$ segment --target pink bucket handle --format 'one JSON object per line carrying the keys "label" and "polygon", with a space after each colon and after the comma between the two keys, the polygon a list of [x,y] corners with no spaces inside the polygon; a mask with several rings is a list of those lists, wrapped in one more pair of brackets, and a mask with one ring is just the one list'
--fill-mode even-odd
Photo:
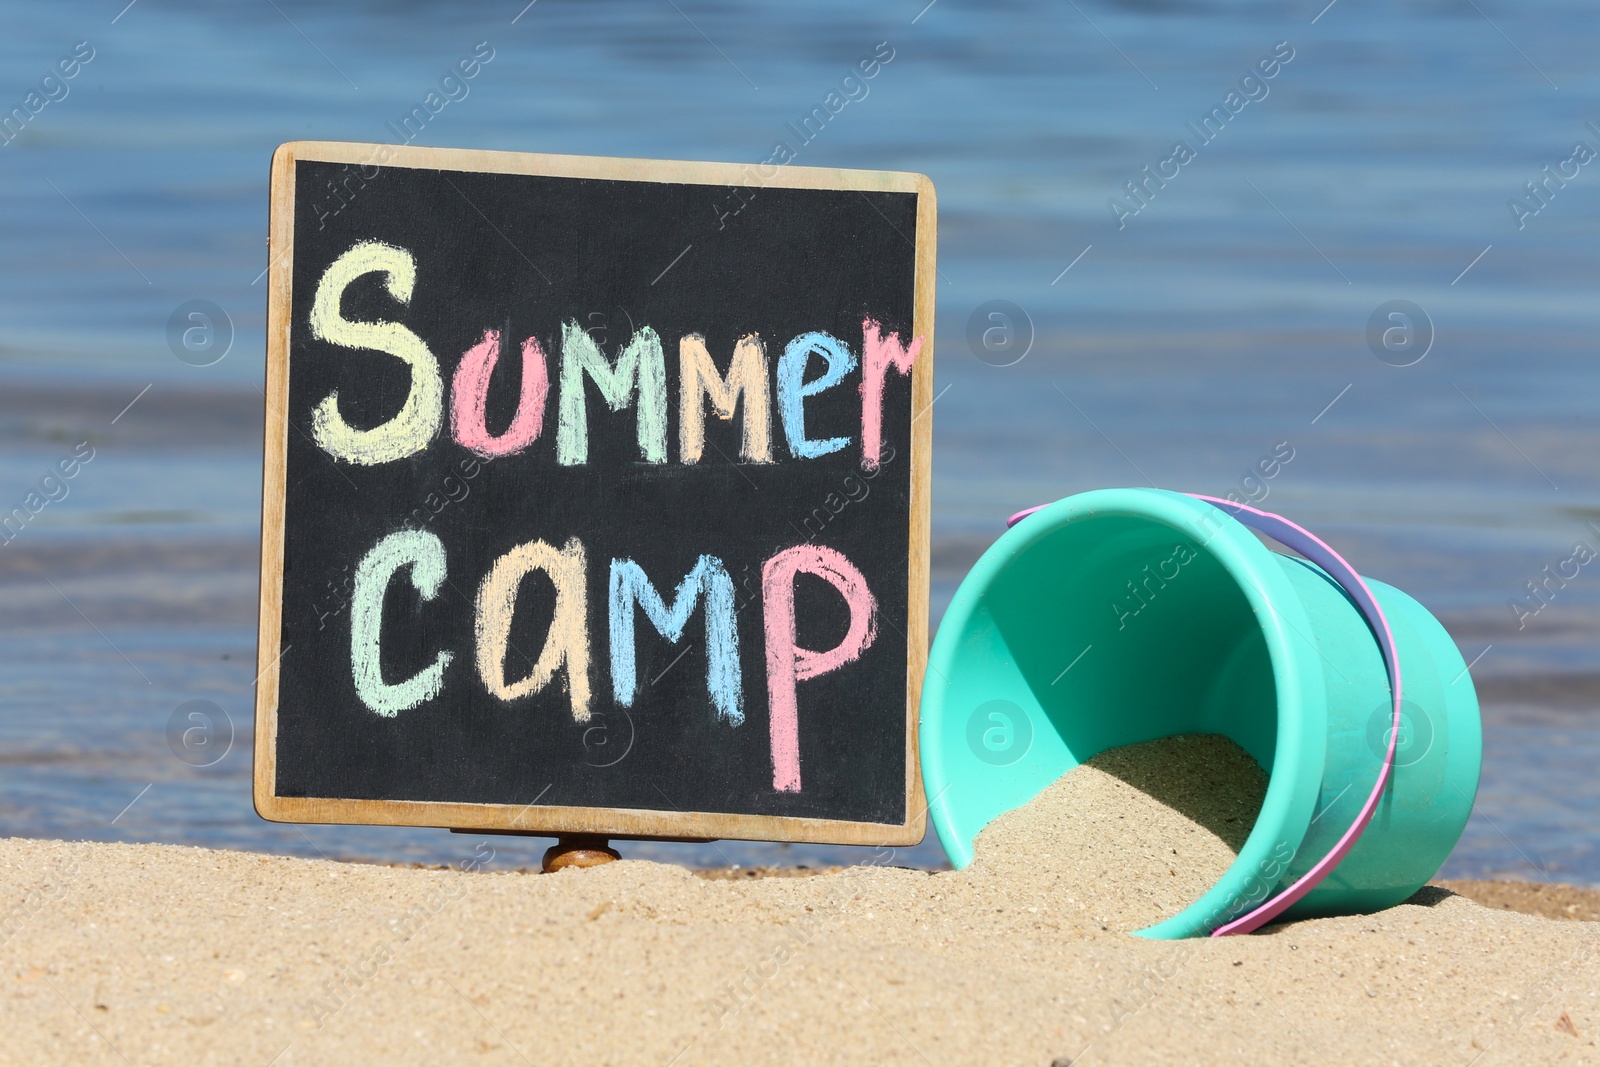
{"label": "pink bucket handle", "polygon": [[[1277,540],[1323,568],[1347,593],[1376,635],[1386,666],[1392,692],[1393,714],[1387,749],[1374,788],[1351,826],[1325,856],[1283,892],[1240,917],[1213,930],[1212,937],[1252,932],[1280,915],[1324,880],[1351,850],[1369,824],[1391,775],[1401,723],[1402,691],[1398,651],[1384,612],[1362,577],[1333,548],[1306,529],[1281,516],[1227,500],[1196,494],[1185,494],[1218,507],[1243,524]],[[1007,520],[1008,528],[1046,505],[1018,512]]]}

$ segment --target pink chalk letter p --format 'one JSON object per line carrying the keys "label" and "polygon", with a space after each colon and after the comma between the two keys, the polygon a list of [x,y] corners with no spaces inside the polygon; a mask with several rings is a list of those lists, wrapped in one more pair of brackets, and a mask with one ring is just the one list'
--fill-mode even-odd
{"label": "pink chalk letter p", "polygon": [[[797,793],[801,788],[798,729],[797,682],[822,675],[858,659],[876,637],[876,605],[862,573],[841,552],[821,546],[799,545],[777,553],[763,567],[763,598],[774,789]],[[802,572],[822,578],[838,590],[848,605],[850,620],[847,634],[836,648],[820,652],[798,647],[794,595],[795,578]]]}

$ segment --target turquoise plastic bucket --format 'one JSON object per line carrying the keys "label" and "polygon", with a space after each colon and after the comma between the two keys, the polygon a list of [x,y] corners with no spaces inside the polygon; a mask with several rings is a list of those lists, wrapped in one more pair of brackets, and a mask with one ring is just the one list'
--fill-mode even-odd
{"label": "turquoise plastic bucket", "polygon": [[1284,914],[1289,918],[1372,912],[1402,902],[1435,874],[1458,840],[1473,805],[1482,761],[1477,698],[1464,661],[1443,627],[1415,599],[1384,583],[1366,580],[1390,628],[1403,669],[1401,730],[1394,732],[1390,680],[1374,632],[1346,591],[1314,563],[1271,551],[1245,526],[1201,499],[1160,489],[1109,489],[1080,494],[1041,508],[1008,531],[979,559],[956,592],[932,646],[921,702],[921,757],[931,820],[954,867],[972,862],[974,838],[993,818],[1026,803],[1072,767],[1112,747],[1188,733],[1224,734],[1245,749],[1271,775],[1261,814],[1235,862],[1213,888],[1179,914],[1139,933],[1152,939],[1204,935],[1235,919],[1311,870],[1351,828],[1377,782],[1393,732],[1394,766],[1368,827],[1331,873]]}

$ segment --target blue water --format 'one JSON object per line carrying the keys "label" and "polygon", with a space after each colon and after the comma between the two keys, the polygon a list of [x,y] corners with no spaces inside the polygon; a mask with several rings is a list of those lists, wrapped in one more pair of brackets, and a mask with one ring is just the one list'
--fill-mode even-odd
{"label": "blue water", "polygon": [[[458,859],[463,843],[438,830],[273,826],[253,816],[249,788],[268,157],[287,139],[379,140],[481,41],[494,56],[414,143],[589,154],[757,161],[882,41],[894,57],[797,157],[798,164],[921,170],[939,186],[940,241],[934,520],[936,613],[1009,511],[1086,488],[1150,483],[1220,494],[1242,486],[1325,535],[1366,573],[1407,589],[1441,617],[1458,641],[1485,696],[1486,768],[1477,811],[1445,873],[1600,882],[1593,813],[1600,808],[1600,563],[1584,568],[1522,622],[1507,602],[1581,540],[1600,547],[1600,468],[1594,457],[1600,163],[1529,199],[1522,186],[1600,138],[1593,48],[1600,12],[1580,3],[1111,3],[713,5],[702,3],[270,3],[95,2],[8,6],[0,48],[0,107],[15,107],[82,40],[94,54],[0,153],[0,511],[18,504],[46,470],[88,441],[95,456],[0,556],[0,834],[171,842],[393,860]],[[211,700],[231,719],[235,742],[213,766],[192,768],[169,751],[167,723],[188,700]],[[213,301],[232,324],[227,356],[203,368],[176,359],[167,341],[167,318],[188,300]],[[1420,362],[1374,356],[1367,319],[1389,300],[1414,301],[1432,321],[1432,345]],[[850,862],[852,850],[728,843],[627,849],[701,863]],[[991,299],[1018,305],[1028,354],[1014,365],[967,343],[969,316]],[[1190,130],[1283,40],[1294,54],[1209,144]],[[1182,138],[1195,155],[1142,204],[1107,205]],[[1295,455],[1269,482],[1243,480],[1282,441]],[[500,863],[533,863],[545,842],[505,840]],[[939,864],[935,841],[902,859]]]}

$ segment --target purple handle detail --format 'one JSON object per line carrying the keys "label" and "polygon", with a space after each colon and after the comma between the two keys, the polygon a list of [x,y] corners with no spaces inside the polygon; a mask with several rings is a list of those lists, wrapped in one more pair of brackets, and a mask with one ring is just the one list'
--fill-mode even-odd
{"label": "purple handle detail", "polygon": [[[1352,825],[1323,858],[1282,893],[1244,915],[1212,931],[1213,937],[1252,932],[1275,918],[1305,896],[1327,877],[1351,850],[1371,820],[1391,775],[1401,723],[1402,691],[1398,651],[1384,612],[1362,577],[1334,549],[1306,529],[1281,516],[1227,500],[1196,494],[1186,494],[1223,510],[1238,521],[1279,541],[1323,568],[1348,595],[1374,632],[1386,665],[1392,693],[1393,719],[1386,751],[1375,786]],[[1007,520],[1008,528],[1047,504],[1017,512]]]}
{"label": "purple handle detail", "polygon": [[1006,521],[1006,525],[1008,529],[1016,524],[1022,519],[1048,506],[1049,505],[1038,505],[1018,512],[1010,516]]}

